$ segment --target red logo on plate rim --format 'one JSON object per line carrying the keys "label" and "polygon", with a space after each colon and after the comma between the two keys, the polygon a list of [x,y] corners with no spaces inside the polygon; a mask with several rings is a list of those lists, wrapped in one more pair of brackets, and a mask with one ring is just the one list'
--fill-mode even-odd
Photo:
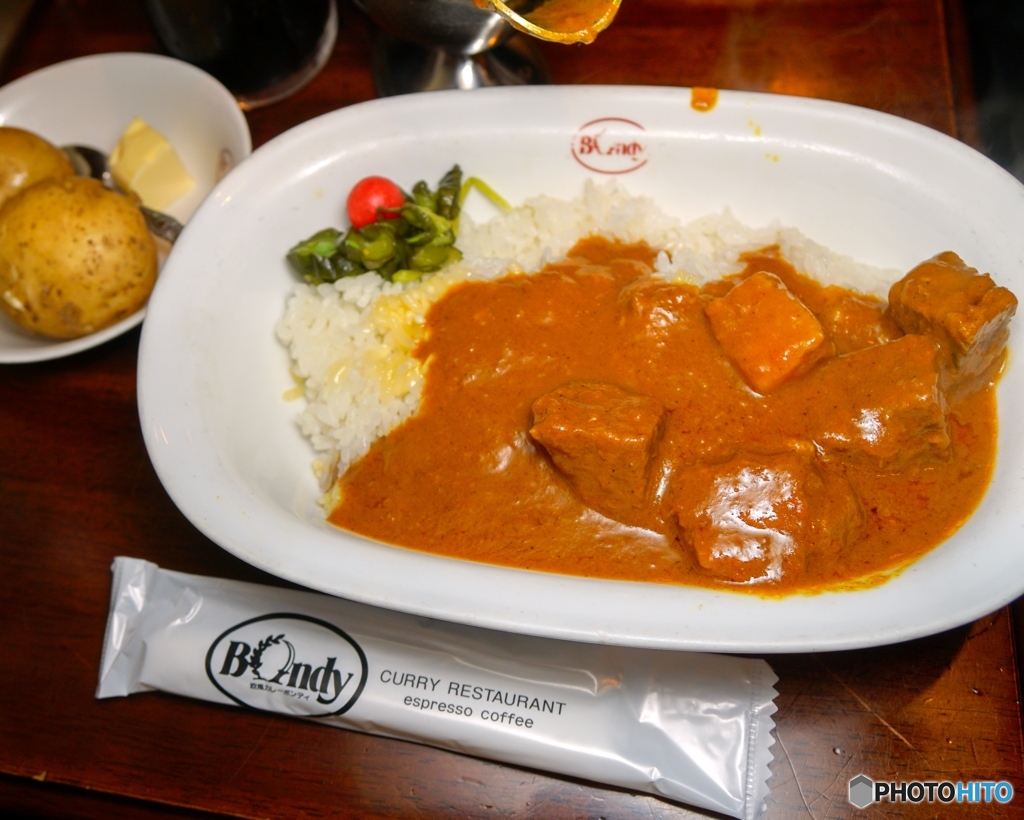
{"label": "red logo on plate rim", "polygon": [[[597,173],[612,175],[630,173],[637,170],[647,164],[647,158],[639,159],[646,151],[645,145],[637,140],[626,142],[620,140],[609,146],[601,146],[600,139],[604,131],[599,131],[595,134],[585,132],[603,123],[622,123],[633,127],[641,133],[646,133],[646,129],[635,121],[621,117],[602,117],[590,121],[581,126],[573,138],[571,148],[574,159],[584,167]],[[628,167],[610,169],[599,167],[583,159],[581,156],[628,158],[637,164]]]}

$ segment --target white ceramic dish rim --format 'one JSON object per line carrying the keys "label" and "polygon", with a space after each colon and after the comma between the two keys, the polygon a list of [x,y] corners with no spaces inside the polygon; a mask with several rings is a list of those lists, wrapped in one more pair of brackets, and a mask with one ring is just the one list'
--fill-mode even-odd
{"label": "white ceramic dish rim", "polygon": [[[996,477],[980,509],[952,539],[884,584],[863,590],[775,599],[702,589],[567,577],[459,561],[383,545],[330,528],[310,514],[311,485],[293,489],[292,503],[268,497],[268,478],[239,471],[240,448],[267,445],[227,430],[240,418],[225,418],[233,387],[246,385],[218,361],[248,319],[211,323],[220,277],[230,282],[238,277],[237,245],[260,227],[239,225],[239,219],[261,220],[268,209],[283,221],[325,193],[316,181],[338,165],[359,164],[398,140],[411,139],[426,152],[434,140],[455,140],[455,151],[491,133],[570,139],[573,127],[603,113],[658,120],[648,133],[680,140],[692,151],[752,151],[778,166],[806,164],[822,172],[845,162],[839,173],[854,193],[838,207],[863,220],[888,218],[885,194],[928,206],[945,224],[930,226],[924,214],[911,214],[901,230],[930,245],[945,237],[978,267],[999,271],[999,281],[1024,291],[1024,249],[1010,228],[1024,223],[1024,189],[1011,176],[958,141],[907,120],[838,103],[754,93],[721,92],[714,118],[692,119],[687,89],[579,86],[435,93],[363,103],[310,121],[268,143],[232,173],[199,210],[159,283],[142,336],[139,367],[139,402],[143,433],[156,470],[173,500],[198,528],[224,549],[270,573],[321,591],[392,609],[502,630],[566,639],[670,649],[733,652],[785,652],[847,649],[898,642],[963,625],[998,608],[1024,591],[1024,552],[1016,548],[1024,528],[1024,423],[1007,416],[1005,408],[1024,396],[1019,369],[1012,360],[998,390],[1004,410]],[[946,246],[901,248],[893,257],[871,258],[887,241],[868,244],[868,261],[906,268]],[[268,336],[284,304],[267,305],[264,292],[239,297],[268,322]],[[862,205],[855,198],[864,175],[876,174],[882,197]],[[816,220],[819,203],[799,206],[827,235],[834,220]],[[784,178],[815,193],[818,182],[798,175]],[[406,121],[428,122],[412,138],[401,132]],[[773,191],[785,222],[789,194]],[[946,215],[951,187],[960,188],[958,204]],[[445,122],[476,123],[457,136]],[[284,368],[288,359],[281,350],[266,364]],[[795,224],[816,240],[846,250],[802,225]],[[291,286],[274,283],[266,291],[285,294]],[[662,121],[675,116],[686,122],[675,129]],[[515,113],[527,103],[533,120]],[[275,400],[286,379],[272,385]],[[269,261],[275,277],[285,268]],[[297,237],[281,236],[285,248]],[[305,233],[323,226],[314,220]]]}
{"label": "white ceramic dish rim", "polygon": [[[241,162],[251,151],[251,138],[246,119],[230,92],[213,77],[195,66],[163,55],[131,52],[115,52],[89,55],[46,66],[14,80],[0,88],[0,124],[32,128],[32,124],[20,122],[16,117],[10,120],[3,116],[5,109],[27,98],[35,97],[39,86],[56,83],[68,84],[67,93],[73,93],[75,88],[85,85],[84,95],[89,93],[88,84],[100,70],[124,78],[122,82],[144,82],[149,74],[158,72],[164,76],[176,75],[203,88],[204,94],[218,101],[229,120],[242,152],[235,162]],[[61,358],[96,347],[138,326],[145,317],[146,309],[142,308],[130,316],[106,328],[83,337],[69,340],[30,340],[36,344],[11,348],[0,347],[0,364],[31,363]],[[114,139],[123,123],[111,123],[110,127]],[[190,214],[175,214],[185,222]]]}

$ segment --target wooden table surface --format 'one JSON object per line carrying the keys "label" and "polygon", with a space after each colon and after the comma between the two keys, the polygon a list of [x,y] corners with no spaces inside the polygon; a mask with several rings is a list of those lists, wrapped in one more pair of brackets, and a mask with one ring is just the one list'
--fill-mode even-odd
{"label": "wooden table surface", "polygon": [[[0,678],[0,808],[38,817],[193,816],[205,813],[243,817],[407,817],[682,818],[695,813],[662,800],[367,735],[159,694],[96,701],[94,695],[114,555],[131,555],[185,572],[276,583],[209,542],[179,513],[158,482],[144,448],[135,406],[138,331],[87,352],[49,363],[0,366],[0,656],[5,673]],[[813,96],[873,107],[973,141],[970,87],[958,6],[941,0],[625,0],[617,21],[590,47],[541,46],[554,82],[711,86]],[[972,625],[911,643],[870,650],[767,658],[780,677],[775,755],[767,817],[835,818],[860,815],[847,801],[847,781],[861,771],[878,780],[1004,780],[1024,789],[1023,755],[1012,609],[1002,609]],[[0,72],[2,83],[60,60],[98,52],[160,50],[139,1],[123,0],[39,0]],[[285,102],[248,114],[255,146],[311,117],[374,97],[369,69],[373,27],[348,0],[340,0],[341,30],[331,62],[310,85]],[[888,805],[872,806],[870,816],[960,816],[956,807]],[[1008,805],[977,805],[970,816],[1024,816],[1024,793]]]}

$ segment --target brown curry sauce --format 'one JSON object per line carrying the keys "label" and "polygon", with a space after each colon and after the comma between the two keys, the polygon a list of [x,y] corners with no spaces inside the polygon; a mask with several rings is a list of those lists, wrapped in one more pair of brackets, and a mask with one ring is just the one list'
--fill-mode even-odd
{"label": "brown curry sauce", "polygon": [[[972,390],[940,392],[929,380],[945,350],[922,335],[906,336],[882,301],[816,282],[800,274],[771,248],[747,257],[744,272],[701,288],[652,277],[653,250],[590,238],[538,274],[456,285],[431,308],[417,356],[428,363],[420,411],[378,442],[339,479],[340,501],[328,518],[333,524],[385,542],[468,560],[578,576],[730,588],[771,595],[880,581],[953,534],[978,505],[989,482],[996,452],[995,364]],[[782,363],[794,371],[763,393],[756,391],[715,335],[707,308],[756,275],[784,288],[814,315],[822,331],[805,363]],[[738,486],[749,480],[779,503],[771,512],[777,529],[800,535],[796,545],[757,530],[752,545],[776,556],[751,561],[721,552],[721,521],[708,525],[709,498],[737,498]],[[610,407],[596,433],[563,413],[591,413],[593,401]],[[762,526],[756,504],[729,522],[743,532]],[[869,434],[880,413],[889,437]],[[763,330],[760,341],[772,347],[772,330]],[[778,476],[794,480],[779,494]]]}

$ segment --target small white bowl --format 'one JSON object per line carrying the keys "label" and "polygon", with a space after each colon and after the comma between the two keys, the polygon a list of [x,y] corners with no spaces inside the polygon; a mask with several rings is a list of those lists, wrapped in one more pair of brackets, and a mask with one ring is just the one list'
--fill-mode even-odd
{"label": "small white bowl", "polygon": [[[32,131],[55,145],[86,144],[110,153],[130,120],[139,116],[169,139],[196,182],[195,188],[168,207],[166,211],[184,224],[227,171],[251,154],[251,138],[247,123],[230,92],[212,76],[187,63],[164,56],[140,53],[111,53],[73,59],[38,70],[0,88],[0,125],[17,127]],[[138,325],[146,314],[145,308],[118,323],[93,334],[73,340],[55,340],[29,334],[0,314],[0,363],[31,362],[63,357],[98,345]]]}

